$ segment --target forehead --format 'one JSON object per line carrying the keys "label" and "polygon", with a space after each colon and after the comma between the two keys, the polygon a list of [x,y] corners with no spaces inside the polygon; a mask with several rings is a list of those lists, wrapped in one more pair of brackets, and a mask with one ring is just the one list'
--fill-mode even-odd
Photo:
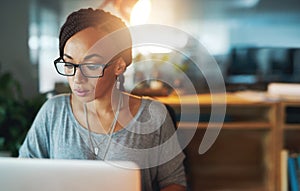
{"label": "forehead", "polygon": [[67,41],[65,46],[64,49],[64,53],[75,59],[79,61],[88,56],[94,54],[92,55],[96,54],[100,55],[103,59],[103,61],[108,61],[121,51],[117,49],[116,43],[110,35],[110,34],[102,30],[97,29],[92,27],[90,27],[80,31],[74,35]]}

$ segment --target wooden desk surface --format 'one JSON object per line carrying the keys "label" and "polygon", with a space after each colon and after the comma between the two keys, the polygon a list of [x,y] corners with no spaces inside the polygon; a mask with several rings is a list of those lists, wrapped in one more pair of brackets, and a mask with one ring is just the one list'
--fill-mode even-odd
{"label": "wooden desk surface", "polygon": [[269,100],[262,96],[263,95],[255,94],[243,95],[235,93],[228,93],[224,94],[205,94],[191,95],[173,96],[173,95],[165,97],[155,97],[155,99],[162,102],[163,103],[176,106],[181,104],[188,105],[198,105],[196,104],[205,105],[217,104],[236,105],[267,105],[272,104],[277,101],[275,100]]}

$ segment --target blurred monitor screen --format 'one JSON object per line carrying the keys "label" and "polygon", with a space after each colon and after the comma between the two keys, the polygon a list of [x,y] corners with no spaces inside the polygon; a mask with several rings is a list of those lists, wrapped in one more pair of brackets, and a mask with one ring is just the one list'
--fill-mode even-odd
{"label": "blurred monitor screen", "polygon": [[299,75],[300,68],[299,64],[300,60],[300,50],[296,49],[288,48],[262,47],[236,47],[238,48],[233,48],[230,55],[231,59],[227,72],[226,83],[231,84],[250,84],[259,83],[282,82],[300,82]]}

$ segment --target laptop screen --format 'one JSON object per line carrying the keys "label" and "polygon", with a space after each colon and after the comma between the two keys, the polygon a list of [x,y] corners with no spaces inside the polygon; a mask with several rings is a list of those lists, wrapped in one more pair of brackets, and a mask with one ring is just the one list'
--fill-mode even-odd
{"label": "laptop screen", "polygon": [[76,160],[62,160],[40,159],[29,159],[7,158],[0,158],[0,190],[13,191],[88,191],[97,191],[101,190],[110,191],[122,190],[123,191],[140,191],[141,189],[140,171],[138,170],[138,166],[131,162],[121,161],[98,161]]}

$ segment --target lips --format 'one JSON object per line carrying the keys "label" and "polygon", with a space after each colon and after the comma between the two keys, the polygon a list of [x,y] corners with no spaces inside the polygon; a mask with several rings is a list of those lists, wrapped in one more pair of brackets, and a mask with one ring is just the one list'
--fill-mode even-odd
{"label": "lips", "polygon": [[88,94],[89,90],[76,89],[75,88],[73,92],[77,95],[77,96],[82,97],[86,96]]}

